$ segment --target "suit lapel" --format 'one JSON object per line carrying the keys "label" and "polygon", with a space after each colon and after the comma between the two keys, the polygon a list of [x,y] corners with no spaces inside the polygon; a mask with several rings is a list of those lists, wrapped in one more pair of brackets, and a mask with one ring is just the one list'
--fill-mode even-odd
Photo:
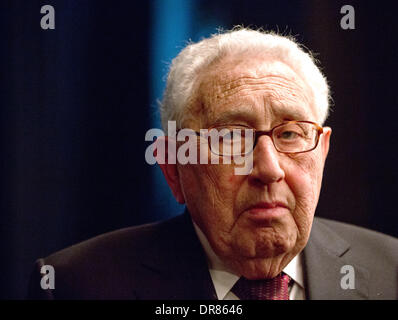
{"label": "suit lapel", "polygon": [[[306,295],[307,299],[315,300],[324,299],[332,300],[363,299],[368,299],[368,291],[369,275],[368,271],[359,265],[350,262],[347,254],[350,250],[350,245],[319,220],[315,218],[310,237],[307,245],[304,250],[304,263],[305,277]],[[353,267],[355,272],[355,289],[348,289],[344,290],[341,285],[341,281],[345,274],[341,272],[341,268],[345,265],[349,265]]]}
{"label": "suit lapel", "polygon": [[142,265],[145,270],[146,278],[149,282],[144,290],[137,294],[142,299],[216,299],[216,293],[209,272],[205,254],[196,235],[192,222],[188,213],[185,213],[165,223],[158,232],[156,245],[152,245],[150,249],[145,254]]}
{"label": "suit lapel", "polygon": [[[150,246],[148,250],[143,254],[143,284],[141,290],[135,294],[140,299],[217,299],[214,287],[209,272],[205,254],[195,233],[189,214],[185,213],[164,223],[156,232],[156,243]],[[360,265],[352,263],[349,258],[350,245],[327,226],[315,217],[309,241],[303,252],[304,258],[305,282],[306,297],[311,300],[330,299],[334,300],[347,299],[368,299],[369,272]],[[345,275],[341,273],[341,269],[345,264],[353,267],[355,271],[355,289],[342,289],[341,280]]]}

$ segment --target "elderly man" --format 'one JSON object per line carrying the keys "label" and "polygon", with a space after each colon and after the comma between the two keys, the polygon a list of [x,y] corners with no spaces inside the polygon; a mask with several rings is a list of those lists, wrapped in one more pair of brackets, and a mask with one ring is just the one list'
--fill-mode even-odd
{"label": "elderly man", "polygon": [[[357,227],[314,217],[320,192],[325,161],[328,153],[331,129],[322,126],[328,114],[329,91],[327,83],[311,56],[291,39],[270,33],[239,28],[189,45],[173,60],[161,109],[163,127],[168,127],[168,121],[175,121],[177,132],[188,129],[193,133],[197,160],[181,163],[178,152],[183,143],[173,133],[156,141],[156,158],[177,201],[186,204],[186,213],[167,221],[119,230],[84,242],[37,261],[30,285],[29,298],[72,299],[309,299],[397,299],[398,239]],[[51,265],[55,271],[55,288],[41,289],[41,270],[43,265]],[[237,174],[237,156],[250,160],[245,172]],[[218,133],[225,131],[214,139],[202,129]]]}

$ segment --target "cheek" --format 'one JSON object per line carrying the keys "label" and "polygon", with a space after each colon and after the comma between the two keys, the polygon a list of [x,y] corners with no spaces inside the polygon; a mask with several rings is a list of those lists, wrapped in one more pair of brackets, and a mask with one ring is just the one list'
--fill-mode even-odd
{"label": "cheek", "polygon": [[234,174],[234,168],[229,165],[224,165],[210,164],[208,165],[192,165],[189,169],[188,165],[182,170],[181,183],[183,187],[185,199],[188,207],[192,212],[193,208],[197,213],[201,213],[200,219],[205,223],[210,222],[220,227],[220,223],[228,229],[227,225],[233,223],[235,199],[244,178],[244,176],[238,176]]}
{"label": "cheek", "polygon": [[295,201],[295,206],[293,216],[300,231],[303,232],[308,232],[312,222],[319,196],[322,173],[322,166],[320,166],[320,162],[316,154],[311,154],[300,157],[290,158],[285,170],[286,175],[285,178],[288,185],[294,195]]}
{"label": "cheek", "polygon": [[215,165],[210,164],[210,165],[203,166],[196,173],[197,179],[202,182],[200,183],[203,187],[202,192],[207,193],[215,194],[220,197],[228,197],[233,195],[236,184],[240,182],[239,181],[239,177],[235,177],[233,169],[231,166],[219,164],[220,165],[214,164]]}
{"label": "cheek", "polygon": [[233,173],[229,173],[228,181],[230,185],[240,184],[241,180],[242,180],[242,176],[238,175],[237,175],[232,172]]}

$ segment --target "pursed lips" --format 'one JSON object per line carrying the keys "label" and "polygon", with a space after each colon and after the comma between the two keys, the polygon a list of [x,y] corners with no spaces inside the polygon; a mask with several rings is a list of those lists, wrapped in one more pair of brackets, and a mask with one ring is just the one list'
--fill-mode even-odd
{"label": "pursed lips", "polygon": [[248,214],[249,218],[258,222],[277,218],[283,215],[289,209],[286,203],[279,201],[274,201],[270,202],[259,202],[249,207],[245,210]]}
{"label": "pursed lips", "polygon": [[256,204],[251,206],[247,209],[245,210],[260,209],[268,209],[280,207],[284,208],[288,208],[288,206],[284,203],[279,201],[275,201],[273,202],[262,202],[256,203]]}

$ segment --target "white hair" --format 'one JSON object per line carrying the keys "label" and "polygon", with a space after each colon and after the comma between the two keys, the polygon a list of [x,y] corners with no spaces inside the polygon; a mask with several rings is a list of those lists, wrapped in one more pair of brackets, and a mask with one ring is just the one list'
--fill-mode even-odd
{"label": "white hair", "polygon": [[312,92],[313,102],[317,110],[317,121],[322,125],[328,116],[329,102],[329,88],[326,79],[317,66],[317,62],[311,53],[306,51],[291,37],[278,35],[272,32],[267,32],[242,28],[233,30],[213,35],[196,43],[188,44],[171,63],[168,75],[166,88],[160,105],[161,119],[163,128],[167,131],[167,121],[175,119],[178,128],[182,123],[189,101],[194,95],[195,85],[201,71],[212,63],[228,55],[239,55],[251,53],[264,55],[282,62],[291,67],[309,87]]}

